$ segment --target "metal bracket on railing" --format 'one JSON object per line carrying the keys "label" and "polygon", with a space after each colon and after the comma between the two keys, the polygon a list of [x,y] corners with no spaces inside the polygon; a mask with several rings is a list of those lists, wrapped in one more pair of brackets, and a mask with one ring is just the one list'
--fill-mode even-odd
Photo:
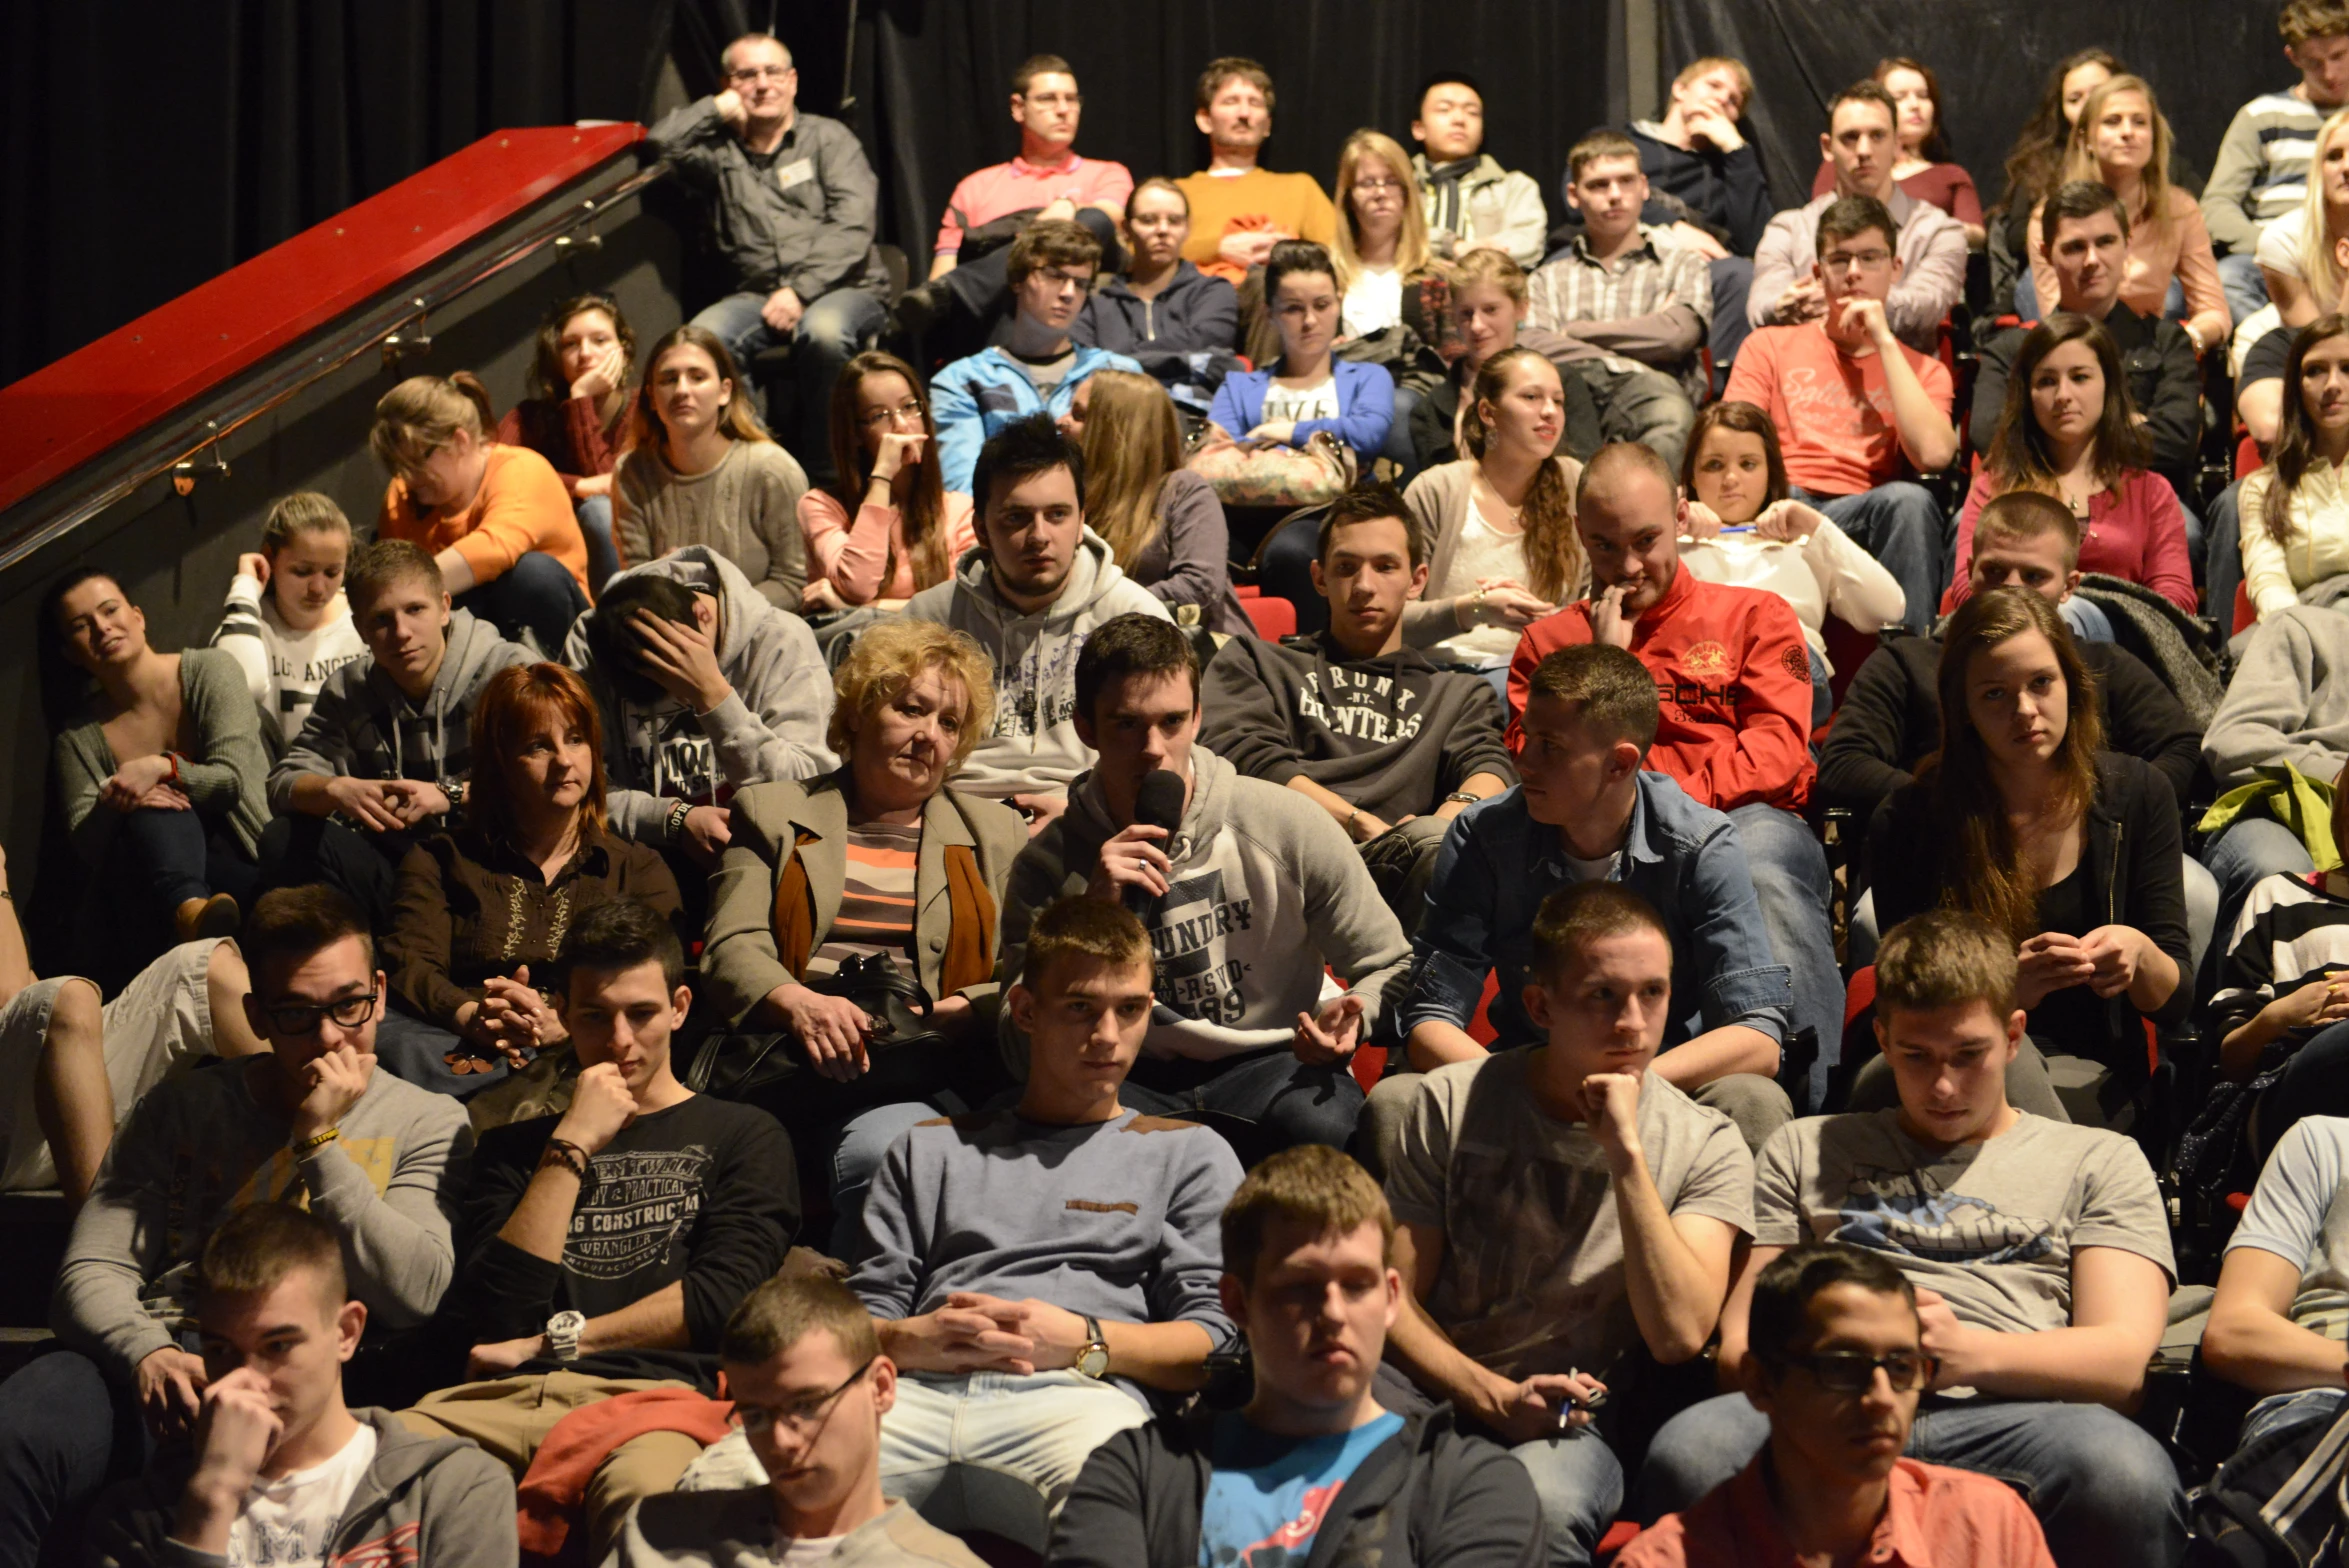
{"label": "metal bracket on railing", "polygon": [[[225,481],[230,475],[231,469],[217,438],[201,450],[209,452],[212,461],[200,469],[193,454],[175,463],[171,470],[171,481],[176,494],[184,498],[193,492],[198,475]],[[208,427],[217,428],[216,421],[207,421]]]}
{"label": "metal bracket on railing", "polygon": [[430,353],[432,342],[425,313],[425,301],[419,297],[412,302],[419,311],[412,324],[389,333],[382,339],[381,348],[384,366],[388,370],[397,370],[403,359]]}
{"label": "metal bracket on railing", "polygon": [[603,238],[599,233],[588,232],[579,234],[559,236],[552,241],[552,248],[565,256],[585,252],[599,252],[603,247]]}

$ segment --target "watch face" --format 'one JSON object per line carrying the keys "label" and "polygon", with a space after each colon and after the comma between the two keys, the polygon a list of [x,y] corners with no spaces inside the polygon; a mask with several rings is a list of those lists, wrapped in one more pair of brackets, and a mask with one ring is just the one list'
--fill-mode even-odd
{"label": "watch face", "polygon": [[1097,1379],[1103,1377],[1107,1370],[1109,1359],[1106,1347],[1098,1344],[1088,1346],[1080,1353],[1076,1368],[1085,1376]]}

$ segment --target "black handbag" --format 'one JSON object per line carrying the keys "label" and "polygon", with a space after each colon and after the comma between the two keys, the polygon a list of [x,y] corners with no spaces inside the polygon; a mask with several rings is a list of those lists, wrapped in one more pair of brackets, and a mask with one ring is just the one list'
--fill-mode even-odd
{"label": "black handbag", "polygon": [[[802,981],[810,990],[851,1000],[876,1022],[868,1044],[871,1066],[858,1082],[890,1098],[918,1098],[925,1090],[919,1083],[896,1086],[904,1071],[883,1071],[903,1063],[906,1070],[952,1048],[946,1036],[930,1026],[933,1003],[922,983],[885,954],[859,954],[846,960],[835,973]],[[713,1034],[700,1045],[685,1076],[686,1087],[727,1100],[760,1102],[781,1085],[813,1076],[805,1053],[790,1032]]]}

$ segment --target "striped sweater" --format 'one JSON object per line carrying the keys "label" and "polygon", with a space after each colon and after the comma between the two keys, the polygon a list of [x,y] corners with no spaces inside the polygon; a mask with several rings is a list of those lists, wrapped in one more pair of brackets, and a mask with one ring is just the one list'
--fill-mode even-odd
{"label": "striped sweater", "polygon": [[2263,226],[2303,204],[2308,167],[2325,113],[2289,90],[2263,94],[2242,107],[2230,122],[2200,201],[2212,240],[2232,252],[2251,253]]}
{"label": "striped sweater", "polygon": [[2208,1018],[2215,1038],[2235,1030],[2276,999],[2310,982],[2349,968],[2349,876],[2336,872],[2308,875],[2279,873],[2262,879],[2248,896],[2226,958],[2220,989],[2208,1006]]}

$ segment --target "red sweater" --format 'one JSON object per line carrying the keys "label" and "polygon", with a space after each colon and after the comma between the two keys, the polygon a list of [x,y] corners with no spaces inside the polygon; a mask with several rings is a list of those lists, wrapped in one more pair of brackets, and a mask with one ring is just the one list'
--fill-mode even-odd
{"label": "red sweater", "polygon": [[[1784,598],[1762,590],[1705,582],[1681,568],[1665,595],[1634,624],[1631,649],[1656,679],[1661,703],[1661,725],[1645,766],[1674,778],[1694,800],[1722,811],[1759,801],[1799,813],[1807,803],[1816,770],[1808,742],[1813,697],[1809,661],[1800,624]],[[1514,752],[1523,742],[1519,721],[1534,668],[1556,649],[1592,641],[1589,600],[1573,604],[1527,628],[1508,674],[1509,744]]]}

